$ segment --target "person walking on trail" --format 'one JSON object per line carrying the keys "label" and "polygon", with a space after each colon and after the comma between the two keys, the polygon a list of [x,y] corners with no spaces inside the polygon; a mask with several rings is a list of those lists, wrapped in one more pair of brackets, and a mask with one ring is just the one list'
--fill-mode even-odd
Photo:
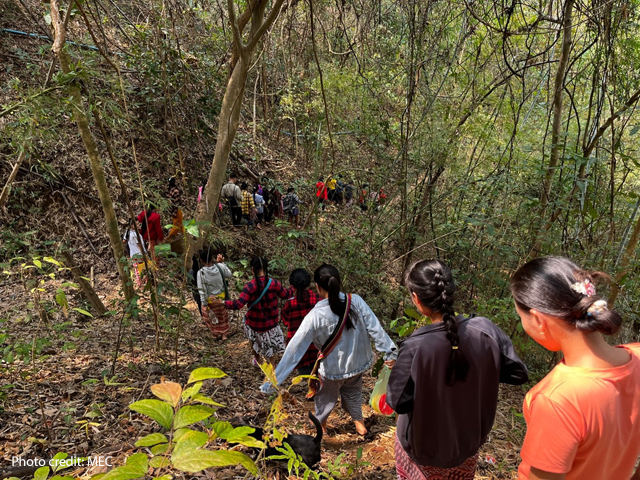
{"label": "person walking on trail", "polygon": [[242,292],[237,300],[228,300],[224,303],[226,308],[232,310],[240,310],[244,305],[249,305],[243,321],[244,331],[252,346],[254,357],[251,362],[258,367],[262,357],[273,364],[274,356],[283,352],[285,348],[284,336],[278,324],[279,311],[278,304],[278,298],[285,299],[290,298],[293,294],[293,289],[285,289],[278,280],[269,277],[267,260],[260,257],[254,257],[250,263],[254,278],[245,285]]}
{"label": "person walking on trail", "polygon": [[344,195],[346,202],[346,208],[350,208],[353,206],[354,200],[354,194],[355,188],[352,182],[353,181],[348,181],[344,189]]}
{"label": "person walking on trail", "polygon": [[288,219],[291,224],[296,226],[296,228],[300,228],[299,221],[299,210],[298,205],[303,203],[295,193],[295,187],[289,187],[287,193],[282,200],[283,208],[284,212],[288,215]]}
{"label": "person walking on trail", "polygon": [[[254,200],[253,198],[253,194],[249,192],[247,183],[243,182],[240,187],[242,195],[241,207],[242,213],[242,217],[246,222],[249,229],[253,229],[253,224],[256,223],[257,217]],[[257,230],[262,229],[258,223]]]}
{"label": "person walking on trail", "polygon": [[316,184],[316,195],[318,203],[318,208],[322,208],[323,212],[325,209],[325,205],[328,199],[328,195],[326,186],[322,177],[319,177],[318,181]]}
{"label": "person walking on trail", "polygon": [[341,181],[342,177],[339,173],[339,175],[337,175],[336,185],[334,197],[334,203],[337,205],[341,205],[344,197],[344,192],[346,185],[342,180]]}
{"label": "person walking on trail", "polygon": [[[334,408],[340,395],[343,407],[351,416],[358,434],[363,436],[368,432],[363,422],[362,405],[362,387],[363,373],[371,367],[374,361],[371,345],[372,339],[379,353],[383,353],[386,365],[392,368],[397,357],[397,347],[384,330],[376,316],[359,295],[342,293],[340,275],[334,266],[323,264],[313,273],[317,292],[322,299],[304,319],[295,335],[290,341],[275,372],[278,383],[282,384],[305,355],[309,346],[313,343],[323,354],[323,359],[318,358],[313,370],[314,375],[318,374],[321,380],[320,385],[314,382],[309,383],[312,390],[308,396],[315,394],[315,415],[326,430],[327,419]],[[261,386],[262,393],[271,393],[275,388],[268,382]]]}
{"label": "person walking on trail", "polygon": [[562,352],[563,358],[548,375],[526,394],[523,409],[527,430],[521,452],[522,462],[519,467],[519,480],[607,480],[640,479],[640,469],[633,474],[640,452],[640,343],[611,346],[602,335],[615,335],[624,322],[619,313],[609,308],[606,300],[596,294],[596,282],[610,278],[602,272],[584,270],[566,257],[545,257],[532,260],[518,269],[511,279],[510,285],[516,309],[526,333],[544,348],[553,352]]}
{"label": "person walking on trail", "polygon": [[151,255],[151,259],[155,262],[156,261],[155,246],[164,239],[164,235],[161,224],[161,216],[155,211],[156,207],[152,204],[149,204],[148,208],[139,214],[137,220],[141,225],[140,235],[148,242],[148,249]]}
{"label": "person walking on trail", "polygon": [[[311,276],[305,269],[295,269],[290,275],[289,282],[295,290],[295,296],[286,301],[282,309],[281,316],[282,322],[287,328],[287,344],[293,338],[303,320],[307,315],[321,299],[315,291],[309,290],[311,280]],[[299,375],[310,375],[318,354],[318,350],[312,343],[296,367]]]}
{"label": "person walking on trail", "polygon": [[[128,248],[128,254],[131,260],[131,275],[135,282],[136,287],[141,288],[143,285],[142,278],[139,272],[145,268],[140,269],[140,264],[144,265],[143,252],[148,254],[141,235],[136,233],[135,224],[132,218],[130,219],[128,228],[123,237],[123,242]],[[137,241],[140,237],[141,242]]]}
{"label": "person walking on trail", "polygon": [[197,274],[197,282],[200,299],[202,306],[202,319],[215,338],[220,338],[225,341],[230,328],[229,321],[228,312],[223,303],[227,298],[227,286],[226,279],[231,278],[232,274],[231,270],[224,264],[224,256],[216,249],[209,247],[200,251],[200,259],[202,266]]}
{"label": "person walking on trail", "polygon": [[333,203],[337,202],[336,201],[336,193],[337,181],[331,174],[327,180],[326,184],[328,200]]}
{"label": "person walking on trail", "polygon": [[242,209],[241,205],[243,197],[240,188],[236,185],[237,179],[236,175],[231,175],[227,184],[224,185],[221,191],[221,194],[229,208],[231,218],[233,227],[236,228],[240,226],[242,221]]}
{"label": "person walking on trail", "polygon": [[265,203],[264,212],[264,218],[265,224],[269,224],[277,214],[278,209],[279,205],[279,201],[276,197],[276,188],[275,186],[270,189],[265,187],[263,190],[263,198]]}
{"label": "person walking on trail", "polygon": [[527,369],[516,353],[509,337],[487,318],[456,316],[453,305],[456,288],[451,271],[443,262],[436,260],[423,260],[412,265],[405,279],[405,284],[418,311],[431,319],[432,323],[413,332],[402,344],[396,364],[391,372],[387,389],[386,403],[399,414],[395,442],[396,471],[398,479],[432,479],[453,478],[461,480],[472,480],[475,475],[479,448],[484,444],[494,422],[498,402],[499,382],[520,386],[528,380]]}
{"label": "person walking on trail", "polygon": [[256,223],[258,226],[264,221],[265,209],[265,202],[264,198],[262,194],[262,188],[259,186],[254,188],[253,198],[256,210],[257,218]]}

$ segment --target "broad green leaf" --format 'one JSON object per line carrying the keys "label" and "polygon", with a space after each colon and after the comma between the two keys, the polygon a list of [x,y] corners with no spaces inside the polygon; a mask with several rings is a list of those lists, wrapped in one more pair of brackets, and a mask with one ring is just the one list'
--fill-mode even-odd
{"label": "broad green leaf", "polygon": [[148,416],[157,422],[166,429],[170,429],[172,425],[173,415],[173,408],[167,403],[159,400],[151,399],[147,399],[132,403],[129,407],[130,409]]}
{"label": "broad green leaf", "polygon": [[59,304],[63,311],[64,316],[68,318],[68,301],[65,292],[61,288],[57,289],[57,290],[55,298],[57,303]]}
{"label": "broad green leaf", "polygon": [[147,454],[141,453],[136,453],[127,458],[125,466],[115,468],[103,476],[100,480],[131,480],[145,476],[147,472],[148,464]]}
{"label": "broad green leaf", "polygon": [[149,461],[149,465],[154,468],[163,468],[168,466],[172,463],[170,461],[167,457],[161,456],[156,456],[158,457],[154,457]]}
{"label": "broad green leaf", "polygon": [[193,385],[192,386],[185,389],[182,394],[182,401],[184,402],[191,398],[199,392],[202,387],[203,383],[204,382],[198,382]]}
{"label": "broad green leaf", "polygon": [[64,452],[59,452],[53,457],[49,463],[52,467],[52,473],[56,473],[58,471],[63,469],[70,468],[70,464],[68,467],[65,463],[65,465],[61,465],[60,462],[67,459],[68,458],[68,454]]}
{"label": "broad green leaf", "polygon": [[[74,477],[70,476],[65,476],[57,475],[52,477],[48,480],[76,480]],[[71,467],[66,467],[65,465],[65,468],[69,468]]]}
{"label": "broad green leaf", "polygon": [[198,238],[200,234],[199,229],[196,225],[187,225],[186,227],[185,225],[185,230],[194,237],[197,238]]}
{"label": "broad green leaf", "polygon": [[[33,260],[34,265],[38,267],[38,268],[42,268],[42,265],[41,261],[40,261],[36,259]],[[40,479],[35,479],[38,480]]]}
{"label": "broad green leaf", "polygon": [[[50,468],[45,466],[37,469],[34,474],[34,480],[46,480],[49,474],[50,470]],[[35,259],[34,262],[35,264]]]}
{"label": "broad green leaf", "polygon": [[247,456],[239,452],[219,450],[220,451],[198,450],[188,455],[186,455],[173,462],[173,466],[177,469],[181,471],[192,473],[198,472],[213,467],[221,467],[240,464],[244,466],[248,471],[255,475],[260,474],[254,462]]}
{"label": "broad green leaf", "polygon": [[231,443],[240,443],[246,446],[256,448],[266,448],[265,444],[260,440],[249,435],[255,432],[254,428],[246,426],[243,426],[235,428],[228,422],[217,422],[212,426],[213,430],[217,436]]}
{"label": "broad green leaf", "polygon": [[182,393],[182,387],[178,383],[172,382],[163,382],[163,383],[152,385],[151,388],[152,393],[162,400],[167,402],[174,407],[177,407],[180,401]]}
{"label": "broad green leaf", "polygon": [[192,371],[189,378],[188,383],[189,384],[194,382],[201,381],[208,379],[221,378],[227,375],[218,368],[204,367],[203,368],[199,368]]}
{"label": "broad green leaf", "polygon": [[138,440],[135,444],[136,447],[148,447],[156,445],[162,443],[167,443],[168,439],[162,434],[158,433],[153,433]]}
{"label": "broad green leaf", "polygon": [[42,259],[46,262],[51,263],[60,267],[63,265],[58,261],[55,259],[51,257],[45,257]]}
{"label": "broad green leaf", "polygon": [[169,451],[172,444],[166,443],[162,444],[161,444],[153,446],[150,450],[153,455],[160,455],[165,454]]}
{"label": "broad green leaf", "polygon": [[126,461],[126,465],[137,469],[144,474],[147,470],[147,455],[143,453],[137,453],[128,457]]}
{"label": "broad green leaf", "polygon": [[86,316],[93,318],[93,315],[87,311],[83,309],[77,308],[73,308],[73,310],[78,312]]}
{"label": "broad green leaf", "polygon": [[210,398],[204,395],[198,393],[194,395],[193,396],[193,400],[202,403],[214,406],[221,407],[225,407],[225,405],[216,402]]}
{"label": "broad green leaf", "polygon": [[218,437],[224,438],[227,433],[233,430],[234,427],[228,422],[226,421],[218,421],[213,424],[212,429],[213,431],[216,435]]}
{"label": "broad green leaf", "polygon": [[194,406],[184,406],[177,412],[174,421],[174,428],[176,429],[184,427],[205,419],[211,416],[215,411],[211,408],[199,405]]}
{"label": "broad green leaf", "polygon": [[423,319],[423,315],[414,309],[410,308],[405,308],[404,312],[407,317],[412,318],[418,321],[422,320]]}
{"label": "broad green leaf", "polygon": [[208,435],[205,433],[192,430],[187,430],[180,438],[180,440],[176,443],[172,453],[172,462],[179,458],[190,454],[206,444],[209,439]]}

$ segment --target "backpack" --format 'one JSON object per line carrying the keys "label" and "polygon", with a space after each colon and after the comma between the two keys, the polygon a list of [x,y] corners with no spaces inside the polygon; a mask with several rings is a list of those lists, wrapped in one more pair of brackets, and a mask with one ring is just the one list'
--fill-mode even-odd
{"label": "backpack", "polygon": [[283,197],[282,204],[283,202],[283,210],[286,212],[292,212],[296,205],[295,197],[295,194],[291,193],[289,193]]}

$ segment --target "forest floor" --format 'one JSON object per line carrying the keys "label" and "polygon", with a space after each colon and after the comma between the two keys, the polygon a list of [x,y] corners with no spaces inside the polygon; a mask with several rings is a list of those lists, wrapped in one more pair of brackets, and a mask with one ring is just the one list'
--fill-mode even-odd
{"label": "forest floor", "polygon": [[[60,450],[72,456],[114,456],[119,463],[136,450],[134,444],[140,437],[161,429],[157,424],[128,409],[128,405],[140,399],[152,397],[150,386],[164,379],[185,383],[191,370],[201,365],[221,368],[228,376],[222,379],[206,382],[203,392],[226,406],[217,410],[216,415],[221,421],[241,417],[251,425],[263,425],[270,408],[270,398],[258,392],[264,376],[251,362],[250,345],[238,328],[241,316],[237,313],[232,316],[233,334],[224,342],[214,340],[201,322],[194,301],[187,303],[188,317],[183,323],[176,354],[175,336],[161,329],[160,349],[155,348],[155,325],[146,315],[126,327],[115,366],[114,375],[110,374],[119,331],[119,317],[90,318],[72,313],[68,319],[57,313],[46,328],[36,315],[29,316],[25,307],[25,295],[19,282],[0,285],[0,298],[4,299],[0,314],[7,345],[11,339],[22,342],[22,357],[9,364],[0,358],[0,463],[0,470],[11,465],[12,458],[50,458]],[[338,406],[329,418],[328,432],[323,441],[323,467],[340,455],[343,464],[356,464],[357,452],[362,447],[361,464],[349,478],[395,479],[394,448],[395,418],[378,415],[365,404],[365,423],[370,433],[363,438],[357,435],[348,415]],[[494,428],[480,453],[476,479],[516,479],[519,449],[524,430],[520,413],[524,394],[521,387],[502,386]],[[287,418],[285,429],[290,432],[314,434],[306,418],[307,411],[313,411],[313,402],[304,399],[305,388],[299,385],[291,388],[292,395],[285,403]],[[98,275],[95,280],[100,293],[110,292],[103,300],[106,305],[118,289],[114,276]],[[243,477],[246,472],[237,467],[207,471],[190,477],[230,478]],[[263,472],[267,478],[288,478],[286,470],[268,463]],[[367,402],[375,381],[370,372],[365,375],[363,402]],[[22,361],[31,356],[31,343],[35,337],[43,340],[33,363]],[[80,468],[67,474],[85,478],[101,471],[94,468]]]}

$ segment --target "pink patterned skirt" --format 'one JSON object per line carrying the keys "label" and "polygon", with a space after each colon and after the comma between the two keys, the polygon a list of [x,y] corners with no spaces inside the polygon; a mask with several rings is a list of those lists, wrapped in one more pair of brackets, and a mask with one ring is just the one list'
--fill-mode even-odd
{"label": "pink patterned skirt", "polygon": [[396,435],[395,440],[396,471],[398,480],[474,480],[478,454],[471,457],[458,467],[450,468],[443,468],[418,465],[411,459],[400,443]]}

